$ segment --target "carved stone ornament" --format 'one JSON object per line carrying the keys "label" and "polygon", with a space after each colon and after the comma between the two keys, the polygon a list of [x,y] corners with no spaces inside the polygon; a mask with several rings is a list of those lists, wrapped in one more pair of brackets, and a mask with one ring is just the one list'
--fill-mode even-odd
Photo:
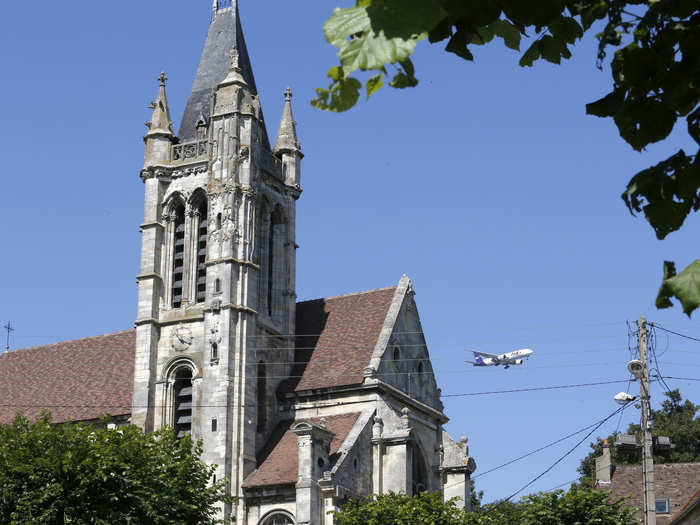
{"label": "carved stone ornament", "polygon": [[189,328],[182,326],[177,326],[173,331],[171,337],[171,345],[174,350],[179,352],[186,351],[191,345],[193,341],[193,336],[191,331]]}
{"label": "carved stone ornament", "polygon": [[208,169],[207,163],[201,165],[188,167],[183,169],[174,170],[171,175],[174,178],[179,178],[197,174],[206,173]]}

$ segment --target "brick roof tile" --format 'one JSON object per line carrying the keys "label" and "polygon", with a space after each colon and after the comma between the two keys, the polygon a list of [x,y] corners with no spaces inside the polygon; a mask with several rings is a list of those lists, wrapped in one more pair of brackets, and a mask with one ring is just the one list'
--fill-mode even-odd
{"label": "brick roof tile", "polygon": [[[294,422],[288,421],[279,424],[273,433],[268,443],[263,449],[258,459],[259,467],[243,484],[243,488],[254,488],[273,485],[290,484],[296,483],[298,476],[298,440],[296,434],[290,429]],[[325,417],[327,428],[334,433],[330,448],[330,458],[332,463],[336,459],[335,455],[362,413],[350,413]],[[321,418],[306,418],[298,421],[311,421],[317,424],[321,424]]]}
{"label": "brick roof tile", "polygon": [[75,421],[98,419],[104,412],[114,416],[130,414],[133,383],[133,370],[135,343],[135,330],[121,332],[9,352],[0,356],[0,423],[9,423],[20,410],[29,419],[36,419],[43,410],[51,410],[53,422]]}
{"label": "brick roof tile", "polygon": [[282,384],[280,391],[297,391],[357,384],[362,382],[364,368],[368,366],[396,290],[396,286],[337,297],[320,299],[297,303],[296,318],[296,366],[292,373],[293,379]]}

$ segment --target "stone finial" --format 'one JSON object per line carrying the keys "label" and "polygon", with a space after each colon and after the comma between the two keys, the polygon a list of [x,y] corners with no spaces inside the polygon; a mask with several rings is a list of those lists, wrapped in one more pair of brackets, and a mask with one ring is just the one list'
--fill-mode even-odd
{"label": "stone finial", "polygon": [[382,437],[381,436],[383,432],[383,421],[381,417],[375,415],[374,419],[374,423],[372,429],[372,434],[374,439],[378,439]]}
{"label": "stone finial", "polygon": [[162,71],[160,76],[159,76],[157,80],[160,82],[160,86],[165,87],[166,83],[168,79],[165,73],[165,72]]}
{"label": "stone finial", "polygon": [[409,429],[410,427],[410,410],[406,407],[404,407],[401,411],[402,416],[401,414],[402,425],[404,429]]}
{"label": "stone finial", "polygon": [[285,99],[287,102],[291,101],[293,95],[290,87],[287,87],[284,93]]}
{"label": "stone finial", "polygon": [[240,53],[236,43],[235,42],[229,53],[231,60],[231,64],[229,72],[227,76],[218,86],[221,87],[233,84],[236,84],[247,87],[248,85],[243,76],[240,67]]}
{"label": "stone finial", "polygon": [[234,70],[240,70],[239,60],[240,58],[240,54],[237,48],[233,47],[230,51],[231,63],[231,69]]}

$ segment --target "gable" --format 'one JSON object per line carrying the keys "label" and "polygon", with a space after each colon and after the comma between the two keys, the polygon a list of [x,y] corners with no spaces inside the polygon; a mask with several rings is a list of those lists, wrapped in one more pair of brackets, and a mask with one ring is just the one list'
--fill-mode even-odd
{"label": "gable", "polygon": [[9,423],[19,411],[30,420],[37,419],[43,410],[50,410],[54,422],[95,420],[107,413],[113,416],[122,416],[131,414],[135,341],[135,330],[121,332],[10,352],[0,355],[0,399],[4,400],[0,406],[0,423]]}
{"label": "gable", "polygon": [[373,353],[370,366],[375,370],[374,377],[393,386],[417,400],[439,410],[443,408],[421,324],[410,280],[405,276],[400,282],[393,302],[391,306],[379,341]]}

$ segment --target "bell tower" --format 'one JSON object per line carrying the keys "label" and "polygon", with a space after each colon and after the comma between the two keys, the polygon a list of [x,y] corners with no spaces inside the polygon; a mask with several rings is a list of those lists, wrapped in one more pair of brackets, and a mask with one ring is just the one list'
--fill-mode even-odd
{"label": "bell tower", "polygon": [[[287,336],[295,332],[295,223],[296,201],[301,196],[300,177],[301,152],[291,109],[291,91],[287,90],[277,142],[271,148],[243,34],[236,0],[215,0],[208,34],[178,134],[174,133],[166,93],[166,77],[162,73],[145,140],[145,162],[140,176],[146,186],[140,272],[138,276],[138,309],[132,422],[149,431],[168,426],[180,436],[189,435],[204,442],[203,461],[216,466],[216,477],[230,479],[231,494],[242,504],[241,482],[256,468],[256,455],[277,422],[276,391],[282,377],[289,376],[294,358],[293,339]],[[227,508],[224,516],[243,518],[241,509]]]}

